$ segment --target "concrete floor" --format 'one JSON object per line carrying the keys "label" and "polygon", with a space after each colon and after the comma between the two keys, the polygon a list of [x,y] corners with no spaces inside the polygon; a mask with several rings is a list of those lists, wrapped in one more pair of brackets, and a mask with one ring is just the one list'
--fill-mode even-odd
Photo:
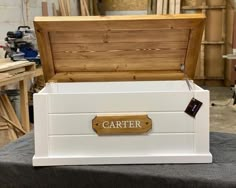
{"label": "concrete floor", "polygon": [[[208,88],[205,88],[210,90],[210,99],[211,103],[215,103],[216,105],[210,107],[210,129],[211,131],[220,132],[232,133],[236,134],[236,105],[233,106],[233,100],[231,100],[233,95],[233,91],[228,87],[212,87]],[[224,105],[227,104],[229,105]]]}
{"label": "concrete floor", "polygon": [[[233,91],[228,87],[211,87],[209,88],[204,88],[210,90],[210,97],[211,103],[215,103],[217,105],[215,106],[211,106],[210,109],[210,131],[219,132],[232,133],[236,134],[236,113],[233,109],[232,103],[229,105],[223,105],[229,102],[233,95]],[[10,142],[9,138],[8,137],[7,131],[0,131],[0,147]],[[236,109],[236,104],[235,106],[235,111]]]}

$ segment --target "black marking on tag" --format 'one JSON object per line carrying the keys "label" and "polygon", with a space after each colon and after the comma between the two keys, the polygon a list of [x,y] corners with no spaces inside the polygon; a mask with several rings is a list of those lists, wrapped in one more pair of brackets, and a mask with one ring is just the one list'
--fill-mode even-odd
{"label": "black marking on tag", "polygon": [[194,98],[192,98],[185,111],[187,114],[193,117],[195,117],[201,107],[203,103]]}

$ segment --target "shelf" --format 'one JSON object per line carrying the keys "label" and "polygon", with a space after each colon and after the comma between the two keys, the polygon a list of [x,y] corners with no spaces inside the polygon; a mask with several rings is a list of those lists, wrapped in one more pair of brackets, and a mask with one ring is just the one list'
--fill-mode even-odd
{"label": "shelf", "polygon": [[195,10],[210,9],[226,9],[226,6],[224,5],[218,5],[216,6],[184,6],[183,5],[182,10]]}

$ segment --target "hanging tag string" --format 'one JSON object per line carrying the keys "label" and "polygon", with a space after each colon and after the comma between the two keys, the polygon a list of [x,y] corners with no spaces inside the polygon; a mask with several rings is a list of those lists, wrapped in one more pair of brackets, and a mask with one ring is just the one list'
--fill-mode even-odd
{"label": "hanging tag string", "polygon": [[186,73],[184,64],[181,64],[180,70],[181,68],[181,70],[184,74],[184,78],[186,82],[190,92],[191,91],[193,90],[193,89],[190,82]]}

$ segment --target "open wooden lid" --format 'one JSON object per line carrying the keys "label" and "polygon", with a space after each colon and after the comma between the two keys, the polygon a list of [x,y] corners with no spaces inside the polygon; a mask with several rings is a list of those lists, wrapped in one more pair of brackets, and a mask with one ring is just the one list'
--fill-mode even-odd
{"label": "open wooden lid", "polygon": [[109,16],[101,17],[97,16],[85,17],[80,16],[76,17],[37,17],[34,22],[40,53],[44,74],[46,81],[52,80],[61,82],[84,81],[106,81],[151,80],[175,80],[184,78],[184,72],[189,78],[193,78],[199,53],[204,25],[205,19],[204,15],[200,14],[183,14],[181,15],[163,15],[159,16],[155,15],[135,16]]}

